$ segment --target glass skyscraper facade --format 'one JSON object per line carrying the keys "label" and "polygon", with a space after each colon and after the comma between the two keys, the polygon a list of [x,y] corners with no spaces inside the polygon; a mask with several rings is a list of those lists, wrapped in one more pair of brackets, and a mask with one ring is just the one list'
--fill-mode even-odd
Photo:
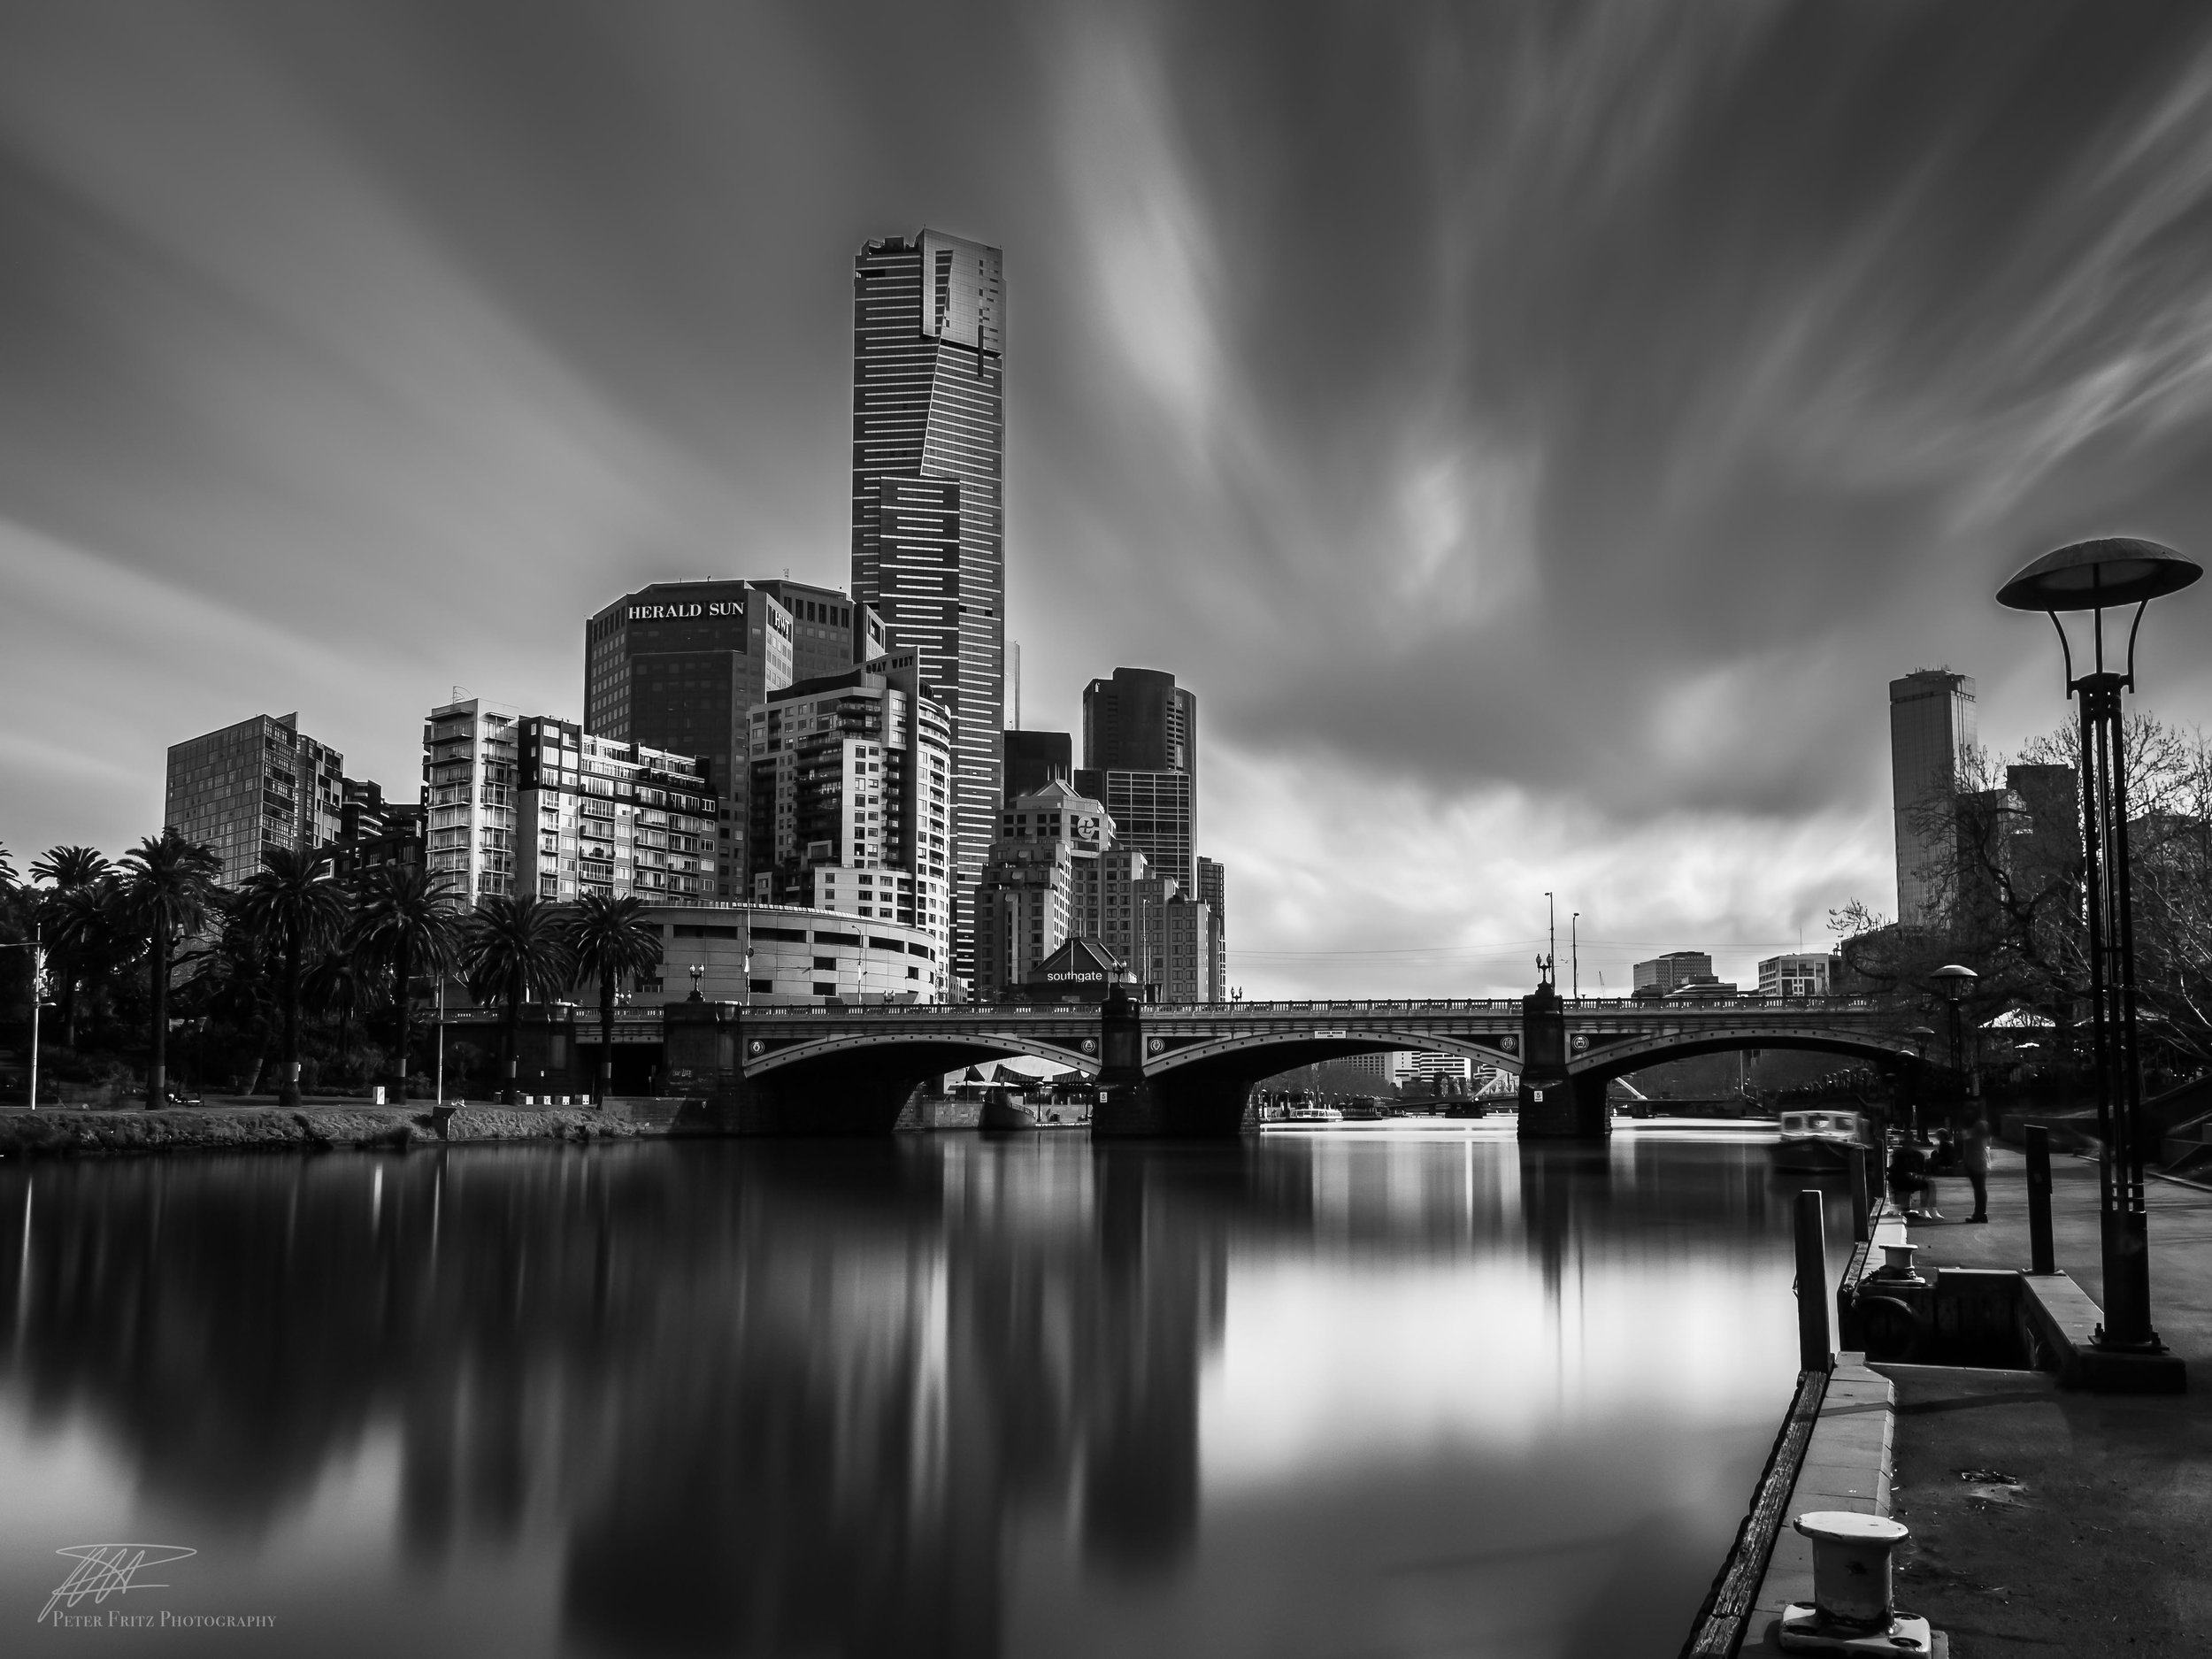
{"label": "glass skyscraper facade", "polygon": [[1101,801],[1118,826],[1123,843],[1142,849],[1156,872],[1173,877],[1187,895],[1199,893],[1197,810],[1198,759],[1196,699],[1164,671],[1118,667],[1110,679],[1094,680],[1085,690],[1083,707],[1083,769],[1075,775],[1077,791]]}
{"label": "glass skyscraper facade", "polygon": [[856,255],[854,277],[852,524],[852,598],[879,613],[895,649],[917,653],[923,684],[940,700],[952,723],[956,972],[965,979],[973,974],[968,914],[1001,808],[1006,690],[1002,250],[926,228],[910,236],[870,240]]}

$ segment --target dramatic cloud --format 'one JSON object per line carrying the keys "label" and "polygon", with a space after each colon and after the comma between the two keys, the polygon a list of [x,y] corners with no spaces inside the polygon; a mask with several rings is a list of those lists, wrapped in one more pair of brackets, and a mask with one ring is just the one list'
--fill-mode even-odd
{"label": "dramatic cloud", "polygon": [[[885,7],[434,4],[76,4],[0,13],[0,837],[19,853],[65,838],[119,846],[158,819],[164,746],[250,712],[295,710],[365,775],[411,780],[420,713],[456,685],[521,706],[576,711],[583,615],[639,581],[710,572],[845,580],[849,255],[862,238],[933,223],[1008,250],[1010,604],[1031,725],[1072,726],[1080,685],[1121,663],[1171,668],[1202,696],[1205,849],[1230,864],[1233,976],[1249,991],[1508,989],[1526,982],[1549,888],[1591,925],[1585,980],[1659,948],[1707,945],[1738,975],[1851,895],[1891,903],[1884,681],[1936,661],[1979,675],[1985,735],[2009,743],[2063,717],[2047,640],[1989,603],[1995,582],[2045,544],[2107,527],[2212,547],[2212,21],[2195,7],[1864,4]],[[2212,718],[2203,599],[2188,595],[2147,628],[2145,696],[2170,717]]]}

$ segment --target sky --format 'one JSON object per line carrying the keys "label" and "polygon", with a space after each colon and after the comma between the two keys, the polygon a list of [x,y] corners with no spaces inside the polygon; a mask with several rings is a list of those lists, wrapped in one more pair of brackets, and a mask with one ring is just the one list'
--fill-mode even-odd
{"label": "sky", "polygon": [[[934,227],[1006,250],[1010,633],[1022,643],[1024,724],[1074,730],[1082,685],[1121,664],[1169,669],[1200,697],[1201,849],[1228,866],[1231,979],[1249,995],[1505,995],[1530,988],[1555,894],[1562,976],[1612,991],[1660,949],[1710,949],[1723,976],[1751,980],[1760,955],[1828,942],[1827,912],[1852,898],[1894,911],[1886,682],[1922,665],[1976,676],[1984,741],[2008,749],[2068,716],[2049,625],[1995,608],[1993,590],[2029,557],[2085,534],[2145,534],[2203,557],[2212,480],[2212,10],[2193,4],[1738,4],[891,5],[446,0],[0,4],[0,838],[19,865],[54,841],[121,849],[159,826],[165,747],[257,712],[291,712],[362,775],[405,789],[418,775],[420,716],[458,688],[533,712],[580,715],[583,618],[646,581],[709,574],[849,580],[849,261],[864,239]],[[2212,723],[2212,584],[2156,606],[2144,630],[2141,705],[2183,724]]]}

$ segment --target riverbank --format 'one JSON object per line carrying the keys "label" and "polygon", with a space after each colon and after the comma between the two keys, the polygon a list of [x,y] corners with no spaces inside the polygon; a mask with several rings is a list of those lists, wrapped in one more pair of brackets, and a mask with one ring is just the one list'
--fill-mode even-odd
{"label": "riverbank", "polygon": [[479,1142],[632,1139],[664,1136],[671,1127],[664,1118],[576,1108],[525,1110],[472,1104],[442,1111],[426,1103],[386,1107],[311,1102],[294,1109],[252,1105],[174,1108],[162,1110],[55,1109],[0,1112],[0,1156],[62,1156],[227,1150],[405,1149]]}
{"label": "riverbank", "polygon": [[[2212,1576],[2205,1570],[2203,1540],[2212,1525],[2212,1192],[2154,1179],[2148,1188],[2153,1321],[2162,1338],[2189,1366],[2191,1393],[2163,1396],[2063,1392],[2048,1373],[1883,1364],[1896,1387],[1893,1512],[1914,1533],[1897,1558],[1899,1602],[1952,1632],[1957,1655],[2201,1655],[2212,1625]],[[1943,1181],[1938,1202],[1948,1219],[1912,1227],[1921,1267],[2024,1268],[2029,1259],[2024,1159],[2001,1148],[1993,1153],[1987,1225],[1964,1223],[1971,1202],[1964,1181]],[[2102,1304],[2095,1164],[2062,1156],[2054,1160],[2053,1217],[2057,1266]]]}

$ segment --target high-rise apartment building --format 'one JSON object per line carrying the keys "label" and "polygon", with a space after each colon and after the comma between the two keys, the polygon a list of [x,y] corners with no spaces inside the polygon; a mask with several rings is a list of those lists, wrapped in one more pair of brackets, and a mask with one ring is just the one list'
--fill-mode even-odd
{"label": "high-rise apartment building", "polygon": [[429,869],[451,879],[460,898],[472,904],[488,896],[531,895],[562,902],[589,895],[647,897],[661,902],[701,903],[714,896],[718,883],[713,837],[718,808],[702,759],[587,733],[575,724],[545,717],[521,717],[471,699],[433,709],[423,729]]}
{"label": "high-rise apartment building", "polygon": [[1223,987],[1222,994],[1226,995],[1225,904],[1225,868],[1217,861],[1202,856],[1197,859],[1196,896],[1209,905],[1216,924],[1215,937],[1218,949],[1214,975],[1217,985]]}
{"label": "high-rise apartment building", "polygon": [[380,786],[373,781],[349,778],[342,780],[339,835],[333,851],[334,873],[346,878],[381,864],[422,865],[426,856],[426,814],[419,800],[412,802],[387,802]]}
{"label": "high-rise apartment building", "polygon": [[925,927],[951,952],[951,801],[954,766],[949,718],[922,685],[916,653],[895,650],[862,667],[778,689],[749,717],[749,877],[757,902],[811,905]]}
{"label": "high-rise apartment building", "polygon": [[1098,799],[1115,820],[1121,841],[1143,850],[1155,869],[1174,878],[1187,895],[1197,893],[1198,776],[1197,716],[1195,695],[1177,687],[1173,675],[1161,671],[1118,667],[1110,679],[1094,680],[1084,692],[1083,766],[1074,779],[1078,792]]}
{"label": "high-rise apartment building", "polygon": [[870,240],[856,255],[854,275],[852,595],[879,614],[894,648],[918,654],[921,680],[941,700],[951,723],[954,767],[951,835],[961,974],[972,973],[966,913],[1002,802],[1002,737],[1006,697],[1002,256],[1000,250],[926,228],[910,236]]}
{"label": "high-rise apartment building", "polygon": [[345,796],[341,753],[298,732],[296,713],[279,717],[259,716],[175,745],[167,750],[164,823],[190,841],[212,847],[221,862],[219,885],[234,889],[263,868],[262,854],[280,848],[313,849],[339,840]]}
{"label": "high-rise apartment building", "polygon": [[1948,670],[1922,670],[1889,683],[1893,805],[1899,923],[1909,926],[1939,926],[1960,888],[1961,866],[1959,836],[1955,804],[1960,788],[1962,757],[1972,750],[1978,737],[1975,681]]}

